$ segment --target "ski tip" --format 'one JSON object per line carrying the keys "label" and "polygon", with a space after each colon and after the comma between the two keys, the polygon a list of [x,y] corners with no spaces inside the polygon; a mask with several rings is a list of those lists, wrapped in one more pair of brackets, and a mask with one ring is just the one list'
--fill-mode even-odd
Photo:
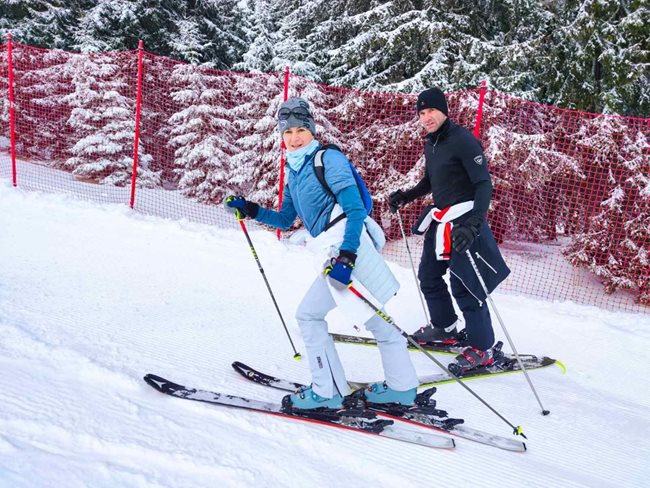
{"label": "ski tip", "polygon": [[142,378],[146,383],[155,389],[159,391],[163,391],[163,386],[167,381],[167,380],[159,376],[152,374],[147,374]]}
{"label": "ski tip", "polygon": [[151,381],[157,381],[166,382],[167,380],[159,376],[149,373],[143,377],[144,381],[148,383]]}
{"label": "ski tip", "polygon": [[251,368],[245,364],[238,361],[234,361],[231,366],[234,370],[240,375],[247,378],[251,376],[252,375],[251,370]]}
{"label": "ski tip", "polygon": [[162,377],[152,374],[146,374],[143,378],[146,383],[155,389],[163,393],[171,394],[176,391],[186,389],[186,387],[182,385],[172,382]]}
{"label": "ski tip", "polygon": [[235,370],[249,369],[246,365],[238,361],[234,361],[231,365]]}

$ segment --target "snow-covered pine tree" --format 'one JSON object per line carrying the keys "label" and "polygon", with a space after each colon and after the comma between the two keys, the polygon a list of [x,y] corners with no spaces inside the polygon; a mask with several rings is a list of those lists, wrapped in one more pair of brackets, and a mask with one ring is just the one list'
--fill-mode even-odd
{"label": "snow-covered pine tree", "polygon": [[502,241],[506,234],[517,239],[537,241],[555,239],[558,227],[565,228],[566,224],[559,220],[566,212],[559,212],[560,198],[567,187],[575,189],[575,185],[564,185],[565,181],[582,181],[586,176],[573,154],[566,154],[565,147],[557,144],[558,130],[561,134],[563,129],[550,107],[526,104],[512,97],[495,97],[484,109],[485,153],[493,179],[494,189],[491,222],[498,241]]}
{"label": "snow-covered pine tree", "polygon": [[[432,81],[445,89],[443,70],[448,70],[447,62],[439,63],[440,59],[448,57],[443,51],[450,40],[445,26],[435,20],[435,9],[424,10],[413,1],[373,2],[370,8],[358,8],[358,14],[338,19],[334,14],[316,27],[312,37],[321,51],[329,53],[323,71],[326,82],[338,86],[351,86],[361,89],[380,90],[387,85],[394,85],[393,90],[417,91]],[[406,86],[397,84],[416,75],[436,59],[436,79]],[[315,39],[321,37],[335,42],[329,49]]]}
{"label": "snow-covered pine tree", "polygon": [[174,148],[169,145],[172,127],[168,123],[169,118],[180,108],[171,97],[170,74],[178,62],[159,56],[151,55],[145,52],[143,56],[143,93],[141,111],[141,129],[140,136],[143,143],[153,158],[150,167],[152,171],[160,173],[161,183],[166,189],[177,189],[179,177],[174,171]]}
{"label": "snow-covered pine tree", "polygon": [[553,60],[561,69],[556,77],[545,77],[549,87],[547,96],[552,103],[562,106],[599,113],[620,113],[643,116],[650,112],[650,90],[648,81],[650,44],[647,27],[650,22],[650,10],[641,2],[630,0],[568,0],[557,5],[559,28],[552,33],[551,47],[554,51]]}
{"label": "snow-covered pine tree", "polygon": [[194,19],[184,17],[178,19],[176,24],[178,31],[170,40],[172,50],[171,55],[173,58],[196,65],[199,65],[206,57],[206,50],[210,43],[208,39],[200,30]]}
{"label": "snow-covered pine tree", "polygon": [[55,166],[60,165],[68,157],[67,149],[74,144],[69,132],[65,130],[66,122],[70,115],[70,108],[62,98],[70,91],[68,76],[64,65],[72,54],[57,50],[43,50],[20,46],[15,50],[16,64],[14,81],[16,97],[16,131],[18,135],[18,149],[21,154],[48,162]]}
{"label": "snow-covered pine tree", "polygon": [[244,11],[237,0],[202,0],[198,2],[192,2],[192,6],[187,8],[188,15],[194,18],[201,36],[208,41],[205,46],[205,58],[200,61],[222,70],[230,69],[237,63],[241,61],[243,53],[247,50],[246,31],[250,23],[244,17]]}
{"label": "snow-covered pine tree", "polygon": [[[626,120],[617,117],[599,116],[594,119],[578,133],[578,144],[593,155],[593,165],[591,169],[589,193],[583,197],[593,202],[590,209],[583,216],[587,222],[585,230],[576,236],[575,243],[566,251],[571,264],[586,266],[602,278],[607,291],[611,293],[619,288],[638,290],[637,300],[650,305],[650,279],[648,272],[650,256],[650,129],[646,122],[635,119]],[[596,189],[594,182],[600,183]]]}
{"label": "snow-covered pine tree", "polygon": [[[124,95],[128,88],[128,84],[124,79],[124,67],[115,55],[94,54],[92,55],[71,55],[62,67],[68,76],[71,92],[62,98],[72,109],[67,123],[77,140],[76,144],[70,149],[71,157],[62,164],[64,168],[72,171],[76,177],[95,181],[102,184],[124,186],[131,183],[133,159],[134,128],[134,100]],[[138,184],[148,187],[153,187],[159,185],[159,175],[149,170],[151,158],[140,140],[139,149]],[[129,63],[135,63],[135,55],[124,52],[121,56]]]}
{"label": "snow-covered pine tree", "polygon": [[303,76],[329,84],[334,77],[328,64],[330,60],[339,57],[339,49],[361,32],[362,23],[355,20],[356,17],[364,13],[374,2],[369,2],[365,0],[317,0],[308,3],[297,11],[292,9],[291,2],[286,2],[283,18],[291,19],[292,30],[287,32],[290,37],[295,37],[306,40],[306,48],[302,50],[307,55],[304,59],[315,73],[313,79],[306,71]]}
{"label": "snow-covered pine tree", "polygon": [[274,37],[275,42],[274,49],[274,57],[271,62],[272,70],[279,71],[290,65],[293,75],[305,77],[313,81],[322,82],[322,76],[321,68],[308,60],[311,45],[308,36],[312,29],[320,20],[319,13],[324,2],[320,0],[311,2],[297,2],[293,0],[276,0],[271,12],[272,19],[277,19],[278,30]]}
{"label": "snow-covered pine tree", "polygon": [[0,18],[0,36],[5,40],[7,32],[11,32],[15,41],[30,45],[48,48],[69,49],[72,44],[73,33],[78,19],[82,14],[83,10],[92,7],[93,0],[78,0],[74,2],[68,2],[61,0],[12,0],[3,2]]}
{"label": "snow-covered pine tree", "polygon": [[238,151],[232,159],[233,166],[228,182],[234,191],[262,205],[273,207],[277,205],[278,188],[277,184],[281,150],[281,138],[277,128],[276,112],[283,99],[283,74],[251,74],[238,77],[233,87],[232,98],[237,102],[232,109],[234,127],[237,137],[236,144]]}
{"label": "snow-covered pine tree", "polygon": [[236,151],[233,141],[235,133],[224,91],[229,90],[233,82],[233,77],[226,73],[222,73],[203,67],[199,67],[189,64],[177,64],[170,75],[171,97],[179,109],[169,118],[170,132],[169,144],[174,150],[174,160],[175,172],[179,178],[178,187],[185,195],[207,203],[220,203],[228,190],[227,182],[231,164],[231,157]]}
{"label": "snow-covered pine tree", "polygon": [[270,0],[249,0],[245,7],[244,15],[248,20],[250,27],[247,33],[247,39],[248,47],[242,56],[242,60],[234,65],[233,69],[236,71],[253,72],[263,73],[273,71],[273,67],[272,62],[275,57],[275,48],[277,27],[271,15]]}
{"label": "snow-covered pine tree", "polygon": [[[361,98],[357,93],[351,93],[357,101],[350,104],[355,110],[358,117],[356,121],[357,129],[348,135],[356,139],[361,148],[353,154],[355,165],[359,167],[373,198],[374,203],[375,219],[383,226],[388,238],[400,238],[401,234],[396,216],[388,212],[388,195],[398,189],[409,189],[420,181],[424,173],[423,142],[423,132],[418,123],[414,108],[414,97],[404,96],[387,97],[380,95],[368,95]],[[410,229],[426,200],[418,200],[400,212],[406,230]],[[367,117],[371,110],[373,117]]]}
{"label": "snow-covered pine tree", "polygon": [[160,55],[167,55],[172,51],[169,47],[170,34],[173,30],[173,10],[178,0],[165,0],[161,2],[150,2],[146,0],[93,0],[91,8],[85,8],[74,33],[73,49],[83,52],[105,52],[117,50],[131,50],[137,48],[139,40],[143,40],[146,48]]}
{"label": "snow-covered pine tree", "polygon": [[460,54],[453,64],[449,77],[452,82],[448,89],[455,90],[462,90],[469,86],[477,86],[481,80],[488,81],[491,88],[519,97],[531,100],[538,100],[543,83],[541,79],[542,74],[549,69],[545,55],[548,50],[547,33],[554,28],[553,17],[539,0],[482,0],[478,9],[475,2],[462,2],[454,8],[450,5],[458,2],[446,2],[439,7],[443,21],[451,26],[458,33],[456,36],[461,49]]}

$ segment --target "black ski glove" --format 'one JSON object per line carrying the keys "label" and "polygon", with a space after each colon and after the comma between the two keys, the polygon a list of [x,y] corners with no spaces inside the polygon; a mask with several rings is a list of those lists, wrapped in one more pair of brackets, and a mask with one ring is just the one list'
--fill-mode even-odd
{"label": "black ski glove", "polygon": [[224,206],[229,212],[236,213],[238,210],[242,216],[245,217],[255,218],[259,210],[259,205],[253,202],[246,201],[242,196],[231,196],[233,195],[227,197],[224,201]]}
{"label": "black ski glove", "polygon": [[472,245],[479,234],[482,223],[482,218],[472,215],[466,219],[466,221],[461,224],[454,224],[451,234],[452,238],[452,246],[455,251],[459,253],[465,253]]}
{"label": "black ski glove", "polygon": [[400,207],[408,203],[409,201],[405,193],[400,189],[399,189],[389,194],[389,209],[391,213],[396,213],[399,208]]}

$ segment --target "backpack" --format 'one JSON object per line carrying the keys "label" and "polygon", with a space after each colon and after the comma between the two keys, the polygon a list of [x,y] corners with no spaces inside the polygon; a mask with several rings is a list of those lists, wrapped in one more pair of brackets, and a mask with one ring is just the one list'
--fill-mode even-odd
{"label": "backpack", "polygon": [[[324,175],[325,169],[323,160],[325,152],[329,149],[338,150],[336,151],[342,152],[340,148],[334,144],[327,144],[318,149],[313,159],[313,168],[316,177],[324,189],[337,200],[334,194],[327,184]],[[359,190],[360,196],[368,215],[371,215],[373,204],[372,199],[369,191],[363,180],[352,163],[350,161],[350,168],[357,184]],[[329,228],[339,221],[345,218],[345,213],[343,213],[329,223],[326,229]]]}

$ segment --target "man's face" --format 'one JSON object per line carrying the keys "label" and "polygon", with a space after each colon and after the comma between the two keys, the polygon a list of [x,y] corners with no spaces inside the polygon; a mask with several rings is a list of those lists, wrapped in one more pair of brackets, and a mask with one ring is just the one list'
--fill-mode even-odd
{"label": "man's face", "polygon": [[295,151],[311,143],[314,138],[313,134],[309,130],[305,128],[289,128],[283,132],[282,136],[287,150],[289,152]]}
{"label": "man's face", "polygon": [[434,108],[427,108],[419,111],[419,122],[428,134],[436,131],[440,128],[447,118],[445,114],[439,110]]}

